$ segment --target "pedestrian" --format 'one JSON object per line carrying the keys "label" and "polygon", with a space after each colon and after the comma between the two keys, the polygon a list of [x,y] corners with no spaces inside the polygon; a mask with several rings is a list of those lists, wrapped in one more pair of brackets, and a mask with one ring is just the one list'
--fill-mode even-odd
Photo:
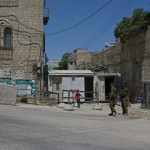
{"label": "pedestrian", "polygon": [[113,116],[113,115],[116,116],[117,114],[117,113],[115,109],[116,98],[117,94],[117,90],[114,86],[114,83],[111,83],[110,85],[111,89],[109,95],[109,106],[111,110],[111,113],[108,115]]}
{"label": "pedestrian", "polygon": [[124,86],[126,85],[125,84],[123,81],[122,86],[122,88],[119,94],[120,96],[122,109],[122,113],[125,115],[128,115],[128,102],[130,94],[130,92],[128,88]]}
{"label": "pedestrian", "polygon": [[80,108],[80,99],[81,95],[79,91],[78,89],[75,95],[75,98],[77,101],[78,108]]}

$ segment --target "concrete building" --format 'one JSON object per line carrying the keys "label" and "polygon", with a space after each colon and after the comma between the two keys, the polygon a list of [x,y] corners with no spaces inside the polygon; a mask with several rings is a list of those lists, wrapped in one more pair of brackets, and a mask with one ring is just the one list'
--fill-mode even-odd
{"label": "concrete building", "polygon": [[47,24],[49,17],[49,11],[44,8],[46,0],[0,0],[0,82],[4,84],[10,84],[18,86],[18,95],[30,95],[35,94],[35,90],[41,90],[43,87],[43,66],[44,40],[43,25]]}
{"label": "concrete building", "polygon": [[[53,70],[49,72],[49,80],[48,84],[49,89],[48,90],[52,92],[57,93],[59,94],[59,98],[60,102],[68,102],[68,98],[69,90],[71,90],[75,91],[78,89],[81,93],[84,99],[80,100],[83,102],[90,99],[85,99],[87,98],[91,98],[93,101],[93,94],[90,94],[94,91],[94,85],[93,87],[94,81],[94,73],[89,70]],[[92,92],[90,93],[86,93],[83,91],[87,91]],[[72,97],[73,97],[72,92],[70,93],[70,97]],[[74,99],[70,98],[70,101],[74,101],[72,100]],[[57,100],[57,95],[54,95],[56,98]]]}

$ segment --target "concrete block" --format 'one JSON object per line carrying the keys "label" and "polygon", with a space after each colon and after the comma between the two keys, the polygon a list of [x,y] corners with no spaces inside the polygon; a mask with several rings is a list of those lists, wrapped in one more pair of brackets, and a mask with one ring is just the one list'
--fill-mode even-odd
{"label": "concrete block", "polygon": [[100,103],[99,104],[95,104],[93,107],[94,110],[102,110],[102,107]]}
{"label": "concrete block", "polygon": [[63,107],[67,104],[63,103],[61,103],[56,107],[61,108],[65,108]]}
{"label": "concrete block", "polygon": [[17,87],[10,85],[4,85],[0,84],[0,104],[4,104],[15,105],[16,104],[17,94]]}
{"label": "concrete block", "polygon": [[65,105],[64,108],[64,110],[69,111],[74,111],[74,110],[73,106],[69,105]]}

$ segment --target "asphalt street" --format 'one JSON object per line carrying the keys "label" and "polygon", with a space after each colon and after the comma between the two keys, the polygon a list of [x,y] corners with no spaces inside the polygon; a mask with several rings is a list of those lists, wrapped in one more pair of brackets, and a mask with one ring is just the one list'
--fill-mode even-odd
{"label": "asphalt street", "polygon": [[81,109],[75,108],[75,111],[66,111],[60,108],[54,107],[35,105],[30,105],[20,104],[15,106],[7,105],[0,105],[0,150],[128,150],[150,150],[150,122],[149,118],[150,114],[150,111],[142,111],[138,109],[134,106],[130,108],[130,115],[124,117],[121,113],[121,106],[116,106],[118,113],[117,117],[107,116],[110,111],[108,105],[105,103],[102,110],[93,110],[91,105],[81,105]]}

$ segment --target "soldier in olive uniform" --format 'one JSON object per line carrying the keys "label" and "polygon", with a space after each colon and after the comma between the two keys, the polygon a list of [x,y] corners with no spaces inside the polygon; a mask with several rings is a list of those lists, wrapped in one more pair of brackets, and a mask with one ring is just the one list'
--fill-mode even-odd
{"label": "soldier in olive uniform", "polygon": [[117,89],[114,87],[114,83],[111,83],[110,86],[111,88],[109,96],[110,103],[109,101],[109,106],[111,110],[111,113],[109,114],[110,116],[117,115],[117,113],[115,109],[115,102],[117,93]]}
{"label": "soldier in olive uniform", "polygon": [[121,103],[123,114],[127,115],[128,113],[128,103],[127,98],[129,98],[130,94],[129,90],[126,86],[125,88],[125,83],[122,83],[122,88],[119,94],[121,101]]}

